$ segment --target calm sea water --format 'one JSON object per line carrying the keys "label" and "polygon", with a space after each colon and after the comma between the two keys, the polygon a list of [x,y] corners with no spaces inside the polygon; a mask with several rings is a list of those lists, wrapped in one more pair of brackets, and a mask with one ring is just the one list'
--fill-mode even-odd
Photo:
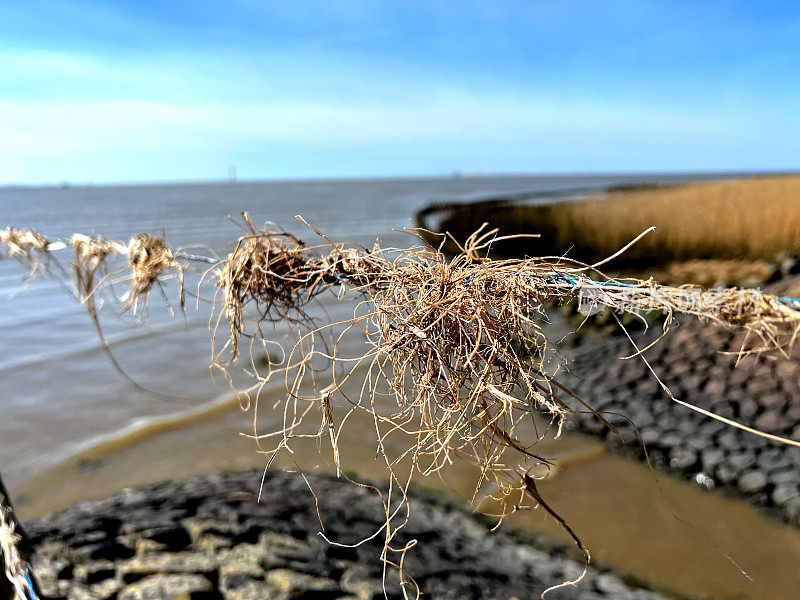
{"label": "calm sea water", "polygon": [[[22,283],[23,268],[12,260],[0,261],[0,470],[12,487],[91,446],[124,435],[166,416],[201,410],[231,392],[227,384],[209,373],[208,306],[189,304],[185,315],[172,316],[164,304],[155,298],[145,319],[119,318],[119,306],[110,302],[100,310],[104,331],[120,364],[142,385],[180,398],[168,399],[137,390],[111,367],[108,356],[102,351],[84,307],[80,306],[59,281],[44,277]],[[170,245],[205,244],[193,252],[226,254],[242,231],[227,218],[248,210],[256,222],[272,221],[312,243],[315,236],[293,218],[300,214],[335,240],[370,246],[379,237],[384,245],[407,245],[410,238],[391,230],[408,226],[416,210],[429,202],[479,198],[512,193],[575,191],[576,196],[611,185],[723,178],[723,174],[685,175],[631,174],[599,176],[559,176],[292,182],[140,186],[0,189],[0,227],[36,228],[51,237],[68,237],[75,231],[123,240],[138,232],[165,232]],[[329,298],[324,305],[333,317],[348,310]],[[67,250],[56,255],[65,267],[71,256]],[[277,340],[287,334],[280,326],[273,332]]]}

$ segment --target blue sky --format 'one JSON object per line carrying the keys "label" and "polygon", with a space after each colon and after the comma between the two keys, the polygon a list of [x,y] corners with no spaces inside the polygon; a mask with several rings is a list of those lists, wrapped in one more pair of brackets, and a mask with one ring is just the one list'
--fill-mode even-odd
{"label": "blue sky", "polygon": [[260,2],[253,0],[126,2],[4,0],[0,5],[0,183],[147,181],[225,178],[228,165],[236,164],[240,178],[335,177],[469,173],[774,169],[800,169],[800,3],[558,1],[362,2]]}

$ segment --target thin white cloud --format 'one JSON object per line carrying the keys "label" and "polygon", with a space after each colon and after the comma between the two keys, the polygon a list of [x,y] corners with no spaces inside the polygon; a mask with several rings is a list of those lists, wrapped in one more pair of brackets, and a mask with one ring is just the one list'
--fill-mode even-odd
{"label": "thin white cloud", "polygon": [[[330,174],[336,174],[337,149],[351,149],[350,165],[360,152],[366,165],[373,155],[394,156],[392,148],[402,147],[409,173],[441,156],[442,163],[482,170],[504,169],[503,165],[563,165],[560,169],[578,169],[607,164],[614,168],[682,168],[701,168],[695,148],[729,158],[732,147],[767,148],[761,155],[777,164],[789,164],[800,152],[800,142],[786,132],[800,132],[800,117],[778,100],[774,111],[759,111],[739,98],[710,99],[700,107],[670,96],[657,101],[617,94],[588,93],[586,89],[533,89],[530,81],[500,88],[487,80],[438,80],[424,70],[337,60],[315,54],[291,55],[274,53],[260,58],[242,54],[171,53],[120,58],[43,51],[0,53],[0,131],[0,182],[66,179],[169,177],[169,165],[174,165],[175,177],[208,177],[207,167],[246,153],[263,166],[256,176],[283,176],[303,172],[302,153],[273,172],[266,157],[278,147],[330,152]],[[132,154],[158,156],[159,175],[141,174],[123,163]],[[387,162],[382,172],[396,172],[397,165]],[[407,158],[416,146],[417,162]],[[764,140],[780,140],[770,148]]]}
{"label": "thin white cloud", "polygon": [[728,136],[733,132],[729,121],[706,111],[664,113],[661,107],[552,102],[540,97],[520,97],[512,99],[491,94],[479,95],[453,91],[438,91],[423,96],[415,103],[393,103],[353,100],[350,104],[319,101],[223,102],[213,100],[175,103],[134,100],[0,100],[0,155],[119,150],[139,151],[217,148],[246,150],[267,141],[305,146],[327,146],[441,140],[481,142],[547,141],[555,136],[583,135],[589,138],[605,137],[674,136]]}

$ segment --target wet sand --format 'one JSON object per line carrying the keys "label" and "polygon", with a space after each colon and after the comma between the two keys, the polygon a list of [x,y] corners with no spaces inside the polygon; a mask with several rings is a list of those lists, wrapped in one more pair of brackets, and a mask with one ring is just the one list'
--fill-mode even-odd
{"label": "wet sand", "polygon": [[[570,434],[558,440],[544,440],[538,448],[541,453],[556,460],[557,470],[538,486],[546,499],[573,527],[598,563],[652,582],[657,587],[694,597],[729,598],[792,598],[800,586],[800,531],[763,516],[754,508],[668,476],[655,473],[643,465],[607,453],[604,443],[584,435]],[[251,416],[236,409],[220,409],[215,413],[180,423],[166,423],[133,437],[100,446],[15,490],[19,511],[24,520],[91,498],[104,497],[123,488],[174,477],[232,469],[263,468],[266,462],[251,440],[238,433],[252,429]],[[342,449],[342,461],[348,470],[370,478],[385,477],[384,464],[376,457],[372,435],[353,436]],[[335,472],[327,445],[311,442],[294,446],[295,454],[276,460],[276,467]],[[542,510],[513,515],[506,524],[569,542],[567,535]],[[474,479],[472,467],[457,463],[444,482],[432,477],[416,483],[455,494],[470,495]],[[350,425],[350,432],[367,431],[373,426],[367,418],[355,416]],[[737,562],[755,580],[750,582],[726,556]]]}

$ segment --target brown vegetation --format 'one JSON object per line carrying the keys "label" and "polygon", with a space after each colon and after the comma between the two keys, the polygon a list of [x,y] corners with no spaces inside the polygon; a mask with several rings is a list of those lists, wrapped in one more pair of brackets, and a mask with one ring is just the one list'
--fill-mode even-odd
{"label": "brown vegetation", "polygon": [[570,257],[589,262],[608,256],[647,228],[655,226],[655,230],[613,264],[619,268],[646,268],[663,266],[675,261],[708,259],[767,260],[784,251],[800,252],[800,176],[786,176],[756,177],[749,179],[613,191],[596,199],[542,206],[489,203],[465,204],[452,207],[439,228],[452,233],[456,239],[462,239],[484,222],[500,229],[502,234],[540,233],[540,239],[516,239],[497,244],[494,249],[505,256],[537,256],[568,253]]}

